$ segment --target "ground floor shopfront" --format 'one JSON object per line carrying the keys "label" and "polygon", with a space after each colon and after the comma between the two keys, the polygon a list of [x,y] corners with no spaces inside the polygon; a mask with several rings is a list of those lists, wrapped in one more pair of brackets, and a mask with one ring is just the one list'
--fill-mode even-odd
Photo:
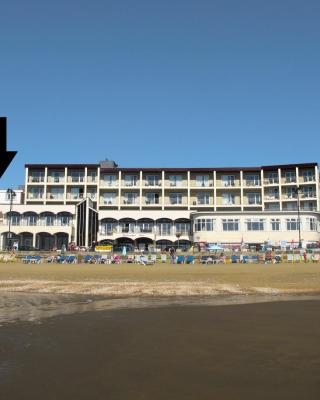
{"label": "ground floor shopfront", "polygon": [[[56,205],[45,206],[19,205],[10,212],[8,207],[2,207],[2,218],[0,222],[0,248],[5,249],[13,243],[17,243],[19,248],[35,248],[42,250],[60,249],[63,245],[67,246],[71,241],[80,246],[90,247],[94,244],[110,244],[119,249],[121,248],[147,250],[151,248],[165,249],[171,246],[187,250],[194,244],[217,243],[223,246],[230,246],[266,244],[279,247],[285,244],[315,243],[320,241],[320,232],[319,212],[301,212],[298,217],[297,212],[199,212],[193,212],[182,210],[119,210],[109,211],[105,210],[95,211],[97,223],[92,225],[92,230],[88,229],[88,218],[83,219],[83,215],[93,210],[87,205],[81,209],[81,213],[77,212],[75,206],[68,206]],[[84,244],[77,242],[78,232],[82,225],[81,237]]]}

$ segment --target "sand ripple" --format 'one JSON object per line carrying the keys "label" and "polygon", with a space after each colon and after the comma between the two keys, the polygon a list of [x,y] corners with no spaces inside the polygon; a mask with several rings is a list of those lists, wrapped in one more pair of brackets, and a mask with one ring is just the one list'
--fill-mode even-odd
{"label": "sand ripple", "polygon": [[80,294],[101,295],[111,297],[127,297],[148,296],[152,297],[157,296],[206,296],[222,294],[250,294],[254,293],[269,294],[277,294],[281,292],[279,289],[264,287],[255,287],[243,288],[238,285],[223,284],[204,281],[189,282],[191,281],[127,281],[87,281],[79,282],[43,280],[2,280],[0,283],[0,292],[25,292],[36,293],[59,294]]}

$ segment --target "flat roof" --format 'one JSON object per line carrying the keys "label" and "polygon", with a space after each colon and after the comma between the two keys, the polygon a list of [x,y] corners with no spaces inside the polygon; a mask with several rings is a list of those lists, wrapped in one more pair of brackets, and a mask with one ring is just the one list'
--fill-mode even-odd
{"label": "flat roof", "polygon": [[[288,169],[298,167],[310,168],[313,167],[318,166],[318,162],[312,162],[308,163],[283,164],[249,167],[203,167],[181,168],[164,167],[164,168],[155,167],[153,168],[147,167],[135,168],[119,167],[101,168],[101,172],[117,172],[121,171],[128,172],[137,172],[141,171],[146,172],[159,172],[163,171],[174,172],[204,172],[208,171],[227,172],[236,172],[241,170],[244,171],[251,172],[263,169],[264,170],[274,170],[279,168],[284,169]],[[61,169],[66,167],[71,168],[78,169],[87,167],[88,168],[98,168],[101,164],[25,164],[25,168],[38,169],[47,167],[48,168],[52,168]]]}

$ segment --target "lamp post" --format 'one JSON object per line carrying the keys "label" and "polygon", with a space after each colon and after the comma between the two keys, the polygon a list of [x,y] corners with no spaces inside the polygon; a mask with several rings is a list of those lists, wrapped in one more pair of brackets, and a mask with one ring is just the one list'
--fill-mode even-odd
{"label": "lamp post", "polygon": [[155,221],[154,228],[154,250],[156,254],[157,252],[156,242],[157,240],[157,225]]}
{"label": "lamp post", "polygon": [[176,235],[178,243],[177,244],[177,248],[179,251],[179,240],[181,236],[181,233],[177,232]]}
{"label": "lamp post", "polygon": [[11,220],[12,216],[11,215],[13,203],[13,200],[16,195],[16,193],[11,189],[7,189],[7,196],[10,200],[9,217],[9,224],[8,228],[7,241],[6,246],[10,251],[10,243],[12,234],[11,233]]}
{"label": "lamp post", "polygon": [[300,199],[299,195],[301,191],[301,189],[298,185],[295,189],[295,193],[297,196],[297,205],[298,223],[298,227],[299,241],[298,248],[300,249],[302,248],[301,235],[301,231],[300,214]]}

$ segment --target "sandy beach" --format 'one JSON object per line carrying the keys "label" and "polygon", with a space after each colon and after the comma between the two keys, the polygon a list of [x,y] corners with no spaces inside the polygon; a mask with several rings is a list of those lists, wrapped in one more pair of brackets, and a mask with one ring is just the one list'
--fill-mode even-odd
{"label": "sandy beach", "polygon": [[99,264],[35,264],[9,263],[0,265],[0,292],[20,292],[100,295],[112,297],[147,296],[206,296],[222,294],[285,294],[320,293],[320,264],[316,263],[286,264],[248,264],[204,265],[199,264],[185,265],[158,264],[150,266],[144,266],[132,264],[109,265]]}
{"label": "sandy beach", "polygon": [[24,398],[43,399],[83,399],[142,400],[173,399],[177,400],[210,399],[318,399],[320,395],[320,353],[318,342],[320,335],[319,301],[320,285],[320,264],[239,265],[162,265],[145,266],[128,264],[118,265],[17,264],[0,264],[0,379],[1,397],[13,400]]}

